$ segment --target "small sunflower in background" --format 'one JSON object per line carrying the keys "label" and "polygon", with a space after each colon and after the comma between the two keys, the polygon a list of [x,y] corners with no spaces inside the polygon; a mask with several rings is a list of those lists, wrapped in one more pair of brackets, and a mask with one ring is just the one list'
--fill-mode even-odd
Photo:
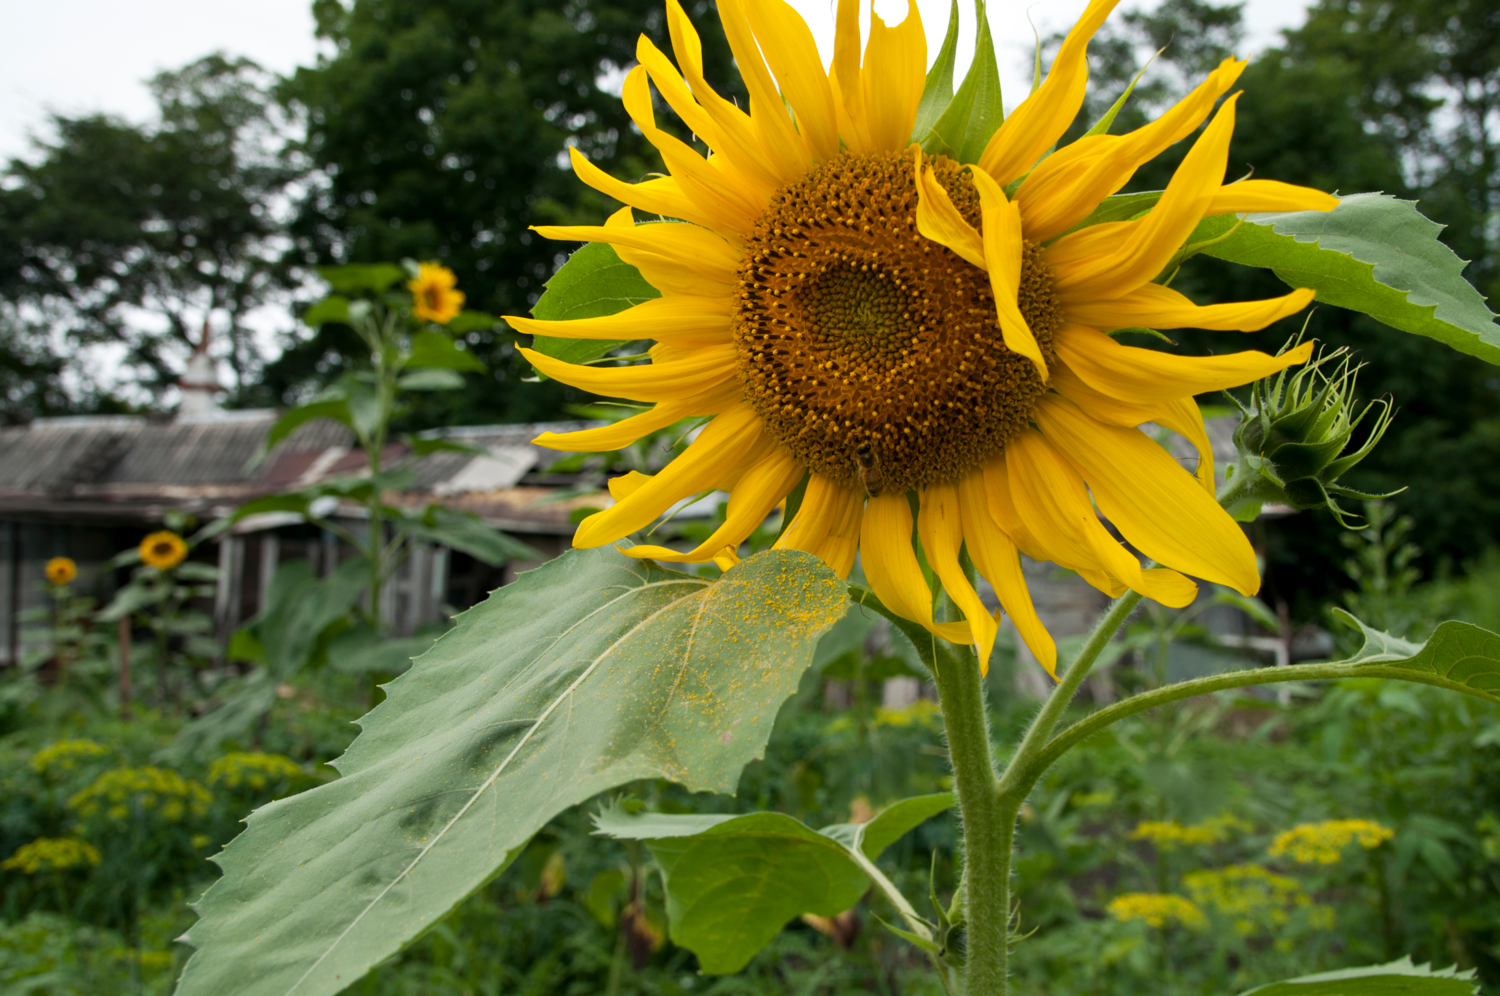
{"label": "small sunflower in background", "polygon": [[[607,317],[560,321],[507,318],[517,330],[544,336],[614,340],[654,339],[649,363],[614,367],[577,365],[523,349],[538,371],[565,384],[654,407],[614,425],[535,440],[562,451],[611,451],[688,417],[712,417],[686,451],[654,477],[634,473],[609,484],[617,504],[582,521],[573,542],[582,549],[611,544],[643,528],[683,499],[715,488],[730,492],[725,524],[690,552],[639,544],[625,553],[670,562],[732,562],[734,549],[806,478],[804,500],[776,546],[814,553],[845,578],[859,555],[868,584],[887,607],[952,642],[976,644],[983,669],[998,628],[960,563],[965,549],[1038,659],[1053,672],[1057,648],[1034,611],[1017,552],[1071,569],[1113,597],[1131,589],[1173,608],[1191,603],[1198,589],[1188,574],[1252,594],[1261,586],[1255,555],[1242,529],[1216,502],[1212,449],[1194,396],[1247,383],[1308,359],[1311,343],[1274,356],[1255,351],[1200,358],[1126,346],[1105,333],[1120,328],[1258,330],[1306,307],[1314,292],[1301,289],[1271,300],[1201,306],[1156,281],[1204,217],[1253,211],[1331,210],[1339,201],[1324,192],[1261,179],[1224,184],[1238,94],[1221,101],[1247,64],[1230,57],[1160,119],[1124,135],[1093,134],[1049,153],[1082,108],[1087,80],[1086,45],[1118,0],[1093,0],[1061,46],[1045,82],[1007,116],[973,163],[923,153],[913,133],[926,74],[926,42],[915,3],[898,26],[870,11],[868,45],[860,46],[863,0],[839,0],[832,67],[825,71],[808,25],[783,0],[721,0],[717,10],[750,96],[746,109],[708,85],[698,35],[677,0],[666,0],[675,64],[643,35],[622,92],[625,109],[665,161],[667,174],[633,184],[616,180],[570,149],[577,177],[627,206],[596,227],[538,227],[546,238],[607,243],[663,295]],[[1207,122],[1157,203],[1137,218],[1077,227],[1144,164]],[[1152,421],[1186,438],[1200,453],[1196,477],[1137,427]],[[652,87],[711,153],[707,158],[656,124]],[[965,619],[939,622],[916,545]],[[1101,512],[1134,548],[1163,565],[1149,569],[1099,521]],[[683,223],[637,223],[635,210]]]}
{"label": "small sunflower in background", "polygon": [[159,570],[171,570],[184,560],[188,552],[186,544],[178,534],[170,531],[161,531],[150,534],[143,539],[138,549],[143,563]]}
{"label": "small sunflower in background", "polygon": [[439,264],[423,262],[419,264],[418,276],[406,284],[414,299],[412,314],[418,319],[445,324],[457,316],[462,310],[465,300],[465,294],[455,289],[457,278],[452,270]]}
{"label": "small sunflower in background", "polygon": [[65,557],[56,557],[49,560],[45,568],[45,577],[52,585],[60,587],[70,583],[77,577],[77,569],[76,564],[72,559]]}

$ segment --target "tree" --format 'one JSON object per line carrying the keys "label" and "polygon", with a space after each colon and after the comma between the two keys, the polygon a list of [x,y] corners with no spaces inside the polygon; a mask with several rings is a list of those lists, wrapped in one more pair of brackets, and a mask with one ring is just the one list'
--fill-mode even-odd
{"label": "tree", "polygon": [[[622,109],[617,92],[623,69],[633,63],[637,36],[643,31],[665,49],[665,24],[660,0],[499,0],[316,0],[318,32],[336,51],[313,68],[299,70],[281,92],[308,122],[305,153],[323,178],[302,202],[296,233],[301,262],[370,262],[408,257],[437,260],[455,270],[472,307],[494,314],[526,313],[568,248],[531,234],[533,224],[598,223],[618,205],[575,181],[565,151],[575,145],[602,168],[630,180],[661,167]],[[532,371],[513,350],[514,335],[501,327],[468,335],[468,345],[491,369],[491,388],[438,399],[415,418],[447,424],[554,417],[573,392],[554,383],[527,383]],[[268,369],[266,391],[288,399],[342,371],[359,349],[344,327],[329,325]],[[730,55],[705,0],[686,6],[702,33],[709,72],[728,70]]]}
{"label": "tree", "polygon": [[136,127],[102,115],[52,118],[55,140],[38,143],[34,161],[11,161],[0,196],[0,296],[29,313],[41,314],[69,352],[102,344],[120,344],[127,350],[119,373],[153,396],[176,381],[182,361],[208,326],[219,341],[214,354],[227,362],[240,388],[256,374],[260,361],[247,321],[248,314],[283,293],[289,276],[279,261],[280,224],[274,206],[298,174],[280,158],[269,99],[269,76],[251,62],[214,55],[150,81],[161,117],[150,126]]}

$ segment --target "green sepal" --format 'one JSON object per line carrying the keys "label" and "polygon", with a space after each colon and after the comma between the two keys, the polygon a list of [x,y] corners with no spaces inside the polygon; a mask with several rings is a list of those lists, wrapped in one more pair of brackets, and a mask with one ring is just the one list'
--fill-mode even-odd
{"label": "green sepal", "polygon": [[967,73],[956,93],[936,121],[920,140],[924,152],[930,155],[944,154],[962,163],[976,163],[1004,119],[1003,100],[994,43],[989,26],[984,0],[975,0],[977,27],[974,57]]}
{"label": "green sepal", "polygon": [[912,142],[925,143],[933,128],[954,99],[953,76],[955,67],[959,22],[959,8],[957,0],[951,0],[951,9],[946,35],[935,60],[927,73],[912,133]]}

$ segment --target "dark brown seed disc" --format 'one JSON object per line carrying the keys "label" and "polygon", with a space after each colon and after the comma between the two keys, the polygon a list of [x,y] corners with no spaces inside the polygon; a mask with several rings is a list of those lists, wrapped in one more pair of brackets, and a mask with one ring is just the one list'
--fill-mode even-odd
{"label": "dark brown seed disc", "polygon": [[[779,191],[747,240],[733,329],[746,396],[770,431],[813,470],[848,484],[862,482],[872,492],[909,489],[955,479],[1002,448],[1008,438],[1027,425],[1045,388],[1030,361],[1005,347],[987,273],[916,231],[917,197],[910,154],[840,155]],[[1057,301],[1037,246],[1025,242],[1019,304],[1049,364],[1053,361],[1052,334],[1060,323]],[[980,228],[980,202],[969,174],[940,156],[935,174],[969,224]]]}

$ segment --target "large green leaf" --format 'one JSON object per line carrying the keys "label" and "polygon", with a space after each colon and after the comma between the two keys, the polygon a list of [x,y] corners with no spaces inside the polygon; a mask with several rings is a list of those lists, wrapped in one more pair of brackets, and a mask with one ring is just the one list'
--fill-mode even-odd
{"label": "large green leaf", "polygon": [[1492,363],[1500,364],[1500,330],[1482,295],[1461,276],[1465,263],[1436,238],[1443,227],[1419,214],[1414,203],[1379,193],[1347,195],[1335,210],[1248,215],[1243,225],[1233,215],[1207,218],[1188,240],[1190,244],[1222,239],[1202,247],[1202,253],[1244,265],[1267,268],[1291,286],[1315,288],[1319,301],[1368,314],[1387,325],[1431,338]]}
{"label": "large green leaf", "polygon": [[362,720],[363,732],[338,763],[341,779],[255,811],[242,834],[217,859],[225,873],[197,906],[201,918],[187,936],[197,950],[185,969],[178,996],[325,996],[345,988],[433,924],[508,864],[536,831],[559,812],[610,788],[641,778],[670,778],[693,790],[733,791],[745,763],[762,753],[780,705],[795,690],[822,633],[844,614],[846,589],[815,556],[775,550],[745,560],[715,582],[662,569],[606,549],[570,552],[506,586],[468,613],[401,677],[387,686],[388,698]]}
{"label": "large green leaf", "polygon": [[646,840],[663,872],[666,887],[669,928],[674,942],[695,952],[704,971],[715,975],[737,972],[778,933],[789,919],[805,912],[831,917],[853,906],[869,887],[874,861],[885,848],[924,821],[952,807],[955,798],[949,792],[901,800],[866,824],[838,824],[814,831],[788,815],[762,812],[743,815],[685,815],[628,812],[624,806],[608,806],[595,817],[596,833],[617,838]]}
{"label": "large green leaf", "polygon": [[[574,320],[615,314],[643,301],[660,297],[660,292],[646,281],[636,268],[622,261],[612,247],[604,243],[590,243],[577,250],[547,283],[545,290],[531,312],[538,320]],[[532,347],[543,354],[573,363],[582,363],[605,356],[626,341],[584,340],[535,335]]]}
{"label": "large green leaf", "polygon": [[984,0],[975,0],[977,19],[977,34],[973,59],[966,75],[957,92],[928,131],[917,137],[928,154],[945,154],[963,163],[975,163],[1004,119],[1003,101],[993,38],[991,34]]}
{"label": "large green leaf", "polygon": [[1472,970],[1460,973],[1453,968],[1435,971],[1427,965],[1416,965],[1408,957],[1385,965],[1341,970],[1277,982],[1251,990],[1242,996],[1259,996],[1475,996],[1480,991]]}

